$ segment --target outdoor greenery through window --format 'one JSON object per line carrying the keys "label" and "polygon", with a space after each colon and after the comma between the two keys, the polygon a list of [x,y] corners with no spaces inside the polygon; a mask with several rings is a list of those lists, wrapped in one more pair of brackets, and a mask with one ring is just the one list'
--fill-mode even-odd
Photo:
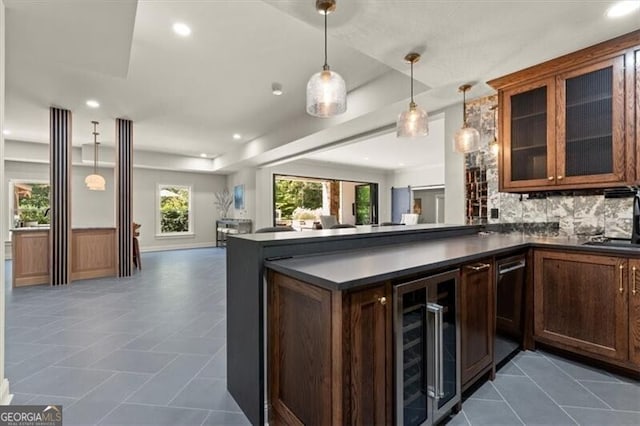
{"label": "outdoor greenery through window", "polygon": [[48,215],[50,204],[49,200],[50,186],[48,183],[17,182],[12,182],[13,188],[13,221],[12,226],[16,227],[23,226],[34,226],[42,224],[49,224],[50,220]]}
{"label": "outdoor greenery through window", "polygon": [[[314,219],[315,215],[309,211],[306,215],[303,210],[314,211],[323,207],[323,188],[320,182],[297,180],[286,180],[282,179],[275,182],[276,187],[275,194],[275,206],[280,212],[280,217],[285,220],[296,219]],[[297,213],[294,218],[294,212]]]}
{"label": "outdoor greenery through window", "polygon": [[191,188],[187,186],[167,185],[159,185],[160,215],[160,234],[188,233],[192,232],[191,207]]}

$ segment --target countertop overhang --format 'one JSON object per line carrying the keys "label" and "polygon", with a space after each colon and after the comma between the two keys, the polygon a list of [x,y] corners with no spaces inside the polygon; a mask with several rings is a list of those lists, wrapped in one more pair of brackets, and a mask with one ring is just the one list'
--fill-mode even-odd
{"label": "countertop overhang", "polygon": [[332,290],[347,290],[413,274],[419,274],[480,260],[488,257],[504,255],[533,247],[539,248],[560,249],[631,257],[640,256],[640,249],[632,247],[615,247],[584,245],[585,240],[576,238],[524,236],[520,234],[498,234],[480,235],[476,234],[375,247],[364,249],[347,250],[326,254],[312,255],[279,259],[267,259],[264,265],[268,268],[318,286]]}

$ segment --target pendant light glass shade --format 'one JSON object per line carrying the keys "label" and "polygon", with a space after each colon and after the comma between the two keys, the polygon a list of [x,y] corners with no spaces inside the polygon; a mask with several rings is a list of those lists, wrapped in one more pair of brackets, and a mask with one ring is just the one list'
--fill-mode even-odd
{"label": "pendant light glass shade", "polygon": [[396,125],[396,135],[400,138],[414,138],[427,136],[429,131],[428,126],[428,115],[426,111],[419,107],[418,107],[413,98],[413,84],[414,80],[413,75],[413,65],[420,59],[420,55],[417,53],[408,53],[404,59],[411,64],[411,99],[408,110],[406,110],[399,114]]}
{"label": "pendant light glass shade", "polygon": [[94,162],[93,173],[89,175],[85,178],[85,184],[89,190],[100,191],[105,191],[106,187],[106,181],[102,176],[97,173],[98,151],[99,144],[97,141],[97,136],[100,134],[96,131],[98,122],[96,121],[92,121],[94,128],[93,134],[94,136]]}
{"label": "pendant light glass shade", "polygon": [[478,131],[474,128],[468,126],[466,116],[466,92],[472,87],[469,85],[462,85],[459,89],[463,94],[463,127],[457,131],[454,136],[454,151],[460,153],[470,153],[479,149],[480,141],[480,136]]}
{"label": "pendant light glass shade", "polygon": [[310,79],[307,85],[307,104],[306,109],[308,114],[317,117],[326,118],[341,114],[345,112],[347,107],[346,92],[346,85],[344,79],[337,73],[328,68],[313,75]]}
{"label": "pendant light glass shade", "polygon": [[414,104],[407,110],[406,110],[399,114],[396,126],[396,131],[397,137],[408,138],[423,137],[428,135],[428,115],[426,111]]}
{"label": "pendant light glass shade", "polygon": [[101,175],[97,174],[90,174],[85,179],[85,184],[89,190],[104,191],[106,188],[106,184],[105,180]]}
{"label": "pendant light glass shade", "polygon": [[331,71],[327,61],[327,15],[335,10],[336,6],[335,0],[316,0],[316,9],[319,13],[324,15],[324,64],[322,70],[311,77],[307,85],[306,96],[306,112],[314,117],[327,118],[344,113],[347,108],[347,94],[345,81],[338,73]]}

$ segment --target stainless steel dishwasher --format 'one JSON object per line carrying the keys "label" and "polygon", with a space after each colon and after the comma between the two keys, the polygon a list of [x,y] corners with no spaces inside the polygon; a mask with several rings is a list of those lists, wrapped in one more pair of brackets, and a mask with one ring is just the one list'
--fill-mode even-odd
{"label": "stainless steel dishwasher", "polygon": [[496,260],[497,261],[495,286],[496,304],[496,332],[494,354],[496,366],[501,367],[506,359],[522,348],[524,332],[524,297],[526,274],[526,262],[524,254]]}

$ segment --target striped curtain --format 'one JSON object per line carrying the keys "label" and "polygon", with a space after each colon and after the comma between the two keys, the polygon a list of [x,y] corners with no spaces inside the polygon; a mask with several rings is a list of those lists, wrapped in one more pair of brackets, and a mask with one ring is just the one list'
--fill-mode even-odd
{"label": "striped curtain", "polygon": [[116,203],[118,253],[118,276],[123,277],[132,276],[132,246],[133,242],[132,227],[132,147],[133,140],[132,127],[132,120],[117,118],[116,123]]}
{"label": "striped curtain", "polygon": [[51,190],[50,209],[50,236],[49,240],[50,248],[50,282],[51,286],[64,285],[70,283],[71,257],[71,159],[71,143],[72,121],[71,112],[63,109],[50,107],[50,186]]}

